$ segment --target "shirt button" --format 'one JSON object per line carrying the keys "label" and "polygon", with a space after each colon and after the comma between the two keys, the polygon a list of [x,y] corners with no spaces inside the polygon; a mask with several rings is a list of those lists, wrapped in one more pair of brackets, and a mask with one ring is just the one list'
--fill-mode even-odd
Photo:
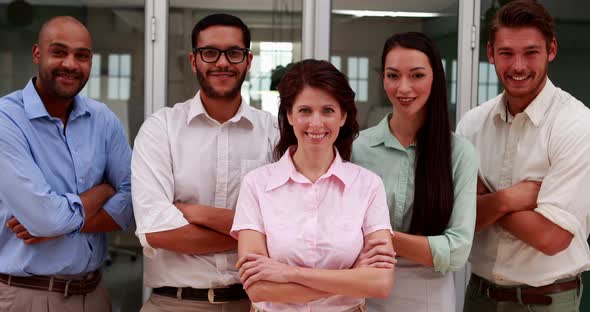
{"label": "shirt button", "polygon": [[79,183],[83,183],[84,181],[85,180],[81,178],[77,181],[79,181]]}

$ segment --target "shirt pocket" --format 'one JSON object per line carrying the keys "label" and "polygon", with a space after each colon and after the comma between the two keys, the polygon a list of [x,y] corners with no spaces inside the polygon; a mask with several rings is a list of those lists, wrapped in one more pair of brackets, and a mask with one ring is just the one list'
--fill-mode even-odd
{"label": "shirt pocket", "polygon": [[241,160],[240,167],[240,175],[241,179],[243,179],[245,175],[249,172],[266,164],[267,162],[264,160]]}

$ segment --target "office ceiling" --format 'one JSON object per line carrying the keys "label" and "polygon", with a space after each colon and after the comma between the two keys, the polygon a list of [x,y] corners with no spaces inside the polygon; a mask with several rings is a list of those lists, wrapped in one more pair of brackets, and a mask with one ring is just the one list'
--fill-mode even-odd
{"label": "office ceiling", "polygon": [[[459,1],[475,1],[473,0],[368,0],[363,1],[355,0],[333,0],[332,6],[334,9],[391,11],[426,12],[457,12]],[[302,0],[174,0],[170,0],[170,7],[185,8],[199,8],[211,10],[220,9],[226,9],[246,11],[270,11],[274,10],[285,11],[300,11]],[[538,0],[546,6],[554,17],[558,19],[568,19],[582,21],[590,20],[590,15],[586,14],[590,9],[590,1],[584,0]],[[59,5],[120,8],[127,7],[144,7],[145,0],[26,0],[29,4],[38,5]],[[481,7],[488,7],[497,0],[481,0]],[[16,0],[0,0],[0,4],[7,4]],[[329,1],[327,0],[315,0],[319,1]]]}

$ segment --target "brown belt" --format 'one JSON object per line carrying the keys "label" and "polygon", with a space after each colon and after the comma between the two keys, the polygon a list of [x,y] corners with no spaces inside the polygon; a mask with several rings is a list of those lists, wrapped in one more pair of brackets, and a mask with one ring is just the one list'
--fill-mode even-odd
{"label": "brown belt", "polygon": [[471,278],[475,283],[475,285],[479,285],[479,292],[494,300],[499,302],[503,301],[518,302],[525,304],[547,305],[551,305],[553,299],[548,295],[552,294],[575,289],[580,289],[581,280],[579,276],[575,277],[574,279],[558,282],[544,286],[536,287],[525,286],[523,287],[503,287],[492,283],[472,273]]}
{"label": "brown belt", "polygon": [[89,273],[87,279],[77,280],[70,280],[58,278],[50,276],[27,276],[29,277],[13,276],[0,273],[0,282],[10,286],[37,290],[41,290],[62,293],[67,297],[71,295],[84,295],[94,291],[97,287],[101,280],[102,275],[99,269],[97,271]]}

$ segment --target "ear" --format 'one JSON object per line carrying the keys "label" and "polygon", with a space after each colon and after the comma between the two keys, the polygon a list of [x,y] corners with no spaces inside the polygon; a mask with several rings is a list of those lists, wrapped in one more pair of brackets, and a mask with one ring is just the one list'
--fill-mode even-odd
{"label": "ear", "polygon": [[551,41],[549,46],[548,57],[548,61],[550,62],[554,60],[556,56],[557,52],[557,42],[555,36]]}
{"label": "ear", "polygon": [[193,73],[196,73],[197,69],[196,67],[196,63],[197,53],[190,52],[189,55],[189,60]]}
{"label": "ear", "polygon": [[494,57],[494,53],[492,44],[488,40],[487,47],[487,53],[488,59],[490,64],[495,64]]}
{"label": "ear", "polygon": [[40,51],[39,44],[34,44],[32,48],[32,55],[33,61],[35,64],[39,64],[40,60]]}
{"label": "ear", "polygon": [[345,112],[342,113],[342,118],[340,122],[340,127],[343,127],[346,122],[347,117],[347,113]]}
{"label": "ear", "polygon": [[253,53],[250,51],[249,50],[247,57],[247,65],[246,72],[249,72],[250,70],[251,65],[253,57]]}
{"label": "ear", "polygon": [[293,119],[291,111],[288,111],[287,114],[288,123],[292,126],[293,126]]}

